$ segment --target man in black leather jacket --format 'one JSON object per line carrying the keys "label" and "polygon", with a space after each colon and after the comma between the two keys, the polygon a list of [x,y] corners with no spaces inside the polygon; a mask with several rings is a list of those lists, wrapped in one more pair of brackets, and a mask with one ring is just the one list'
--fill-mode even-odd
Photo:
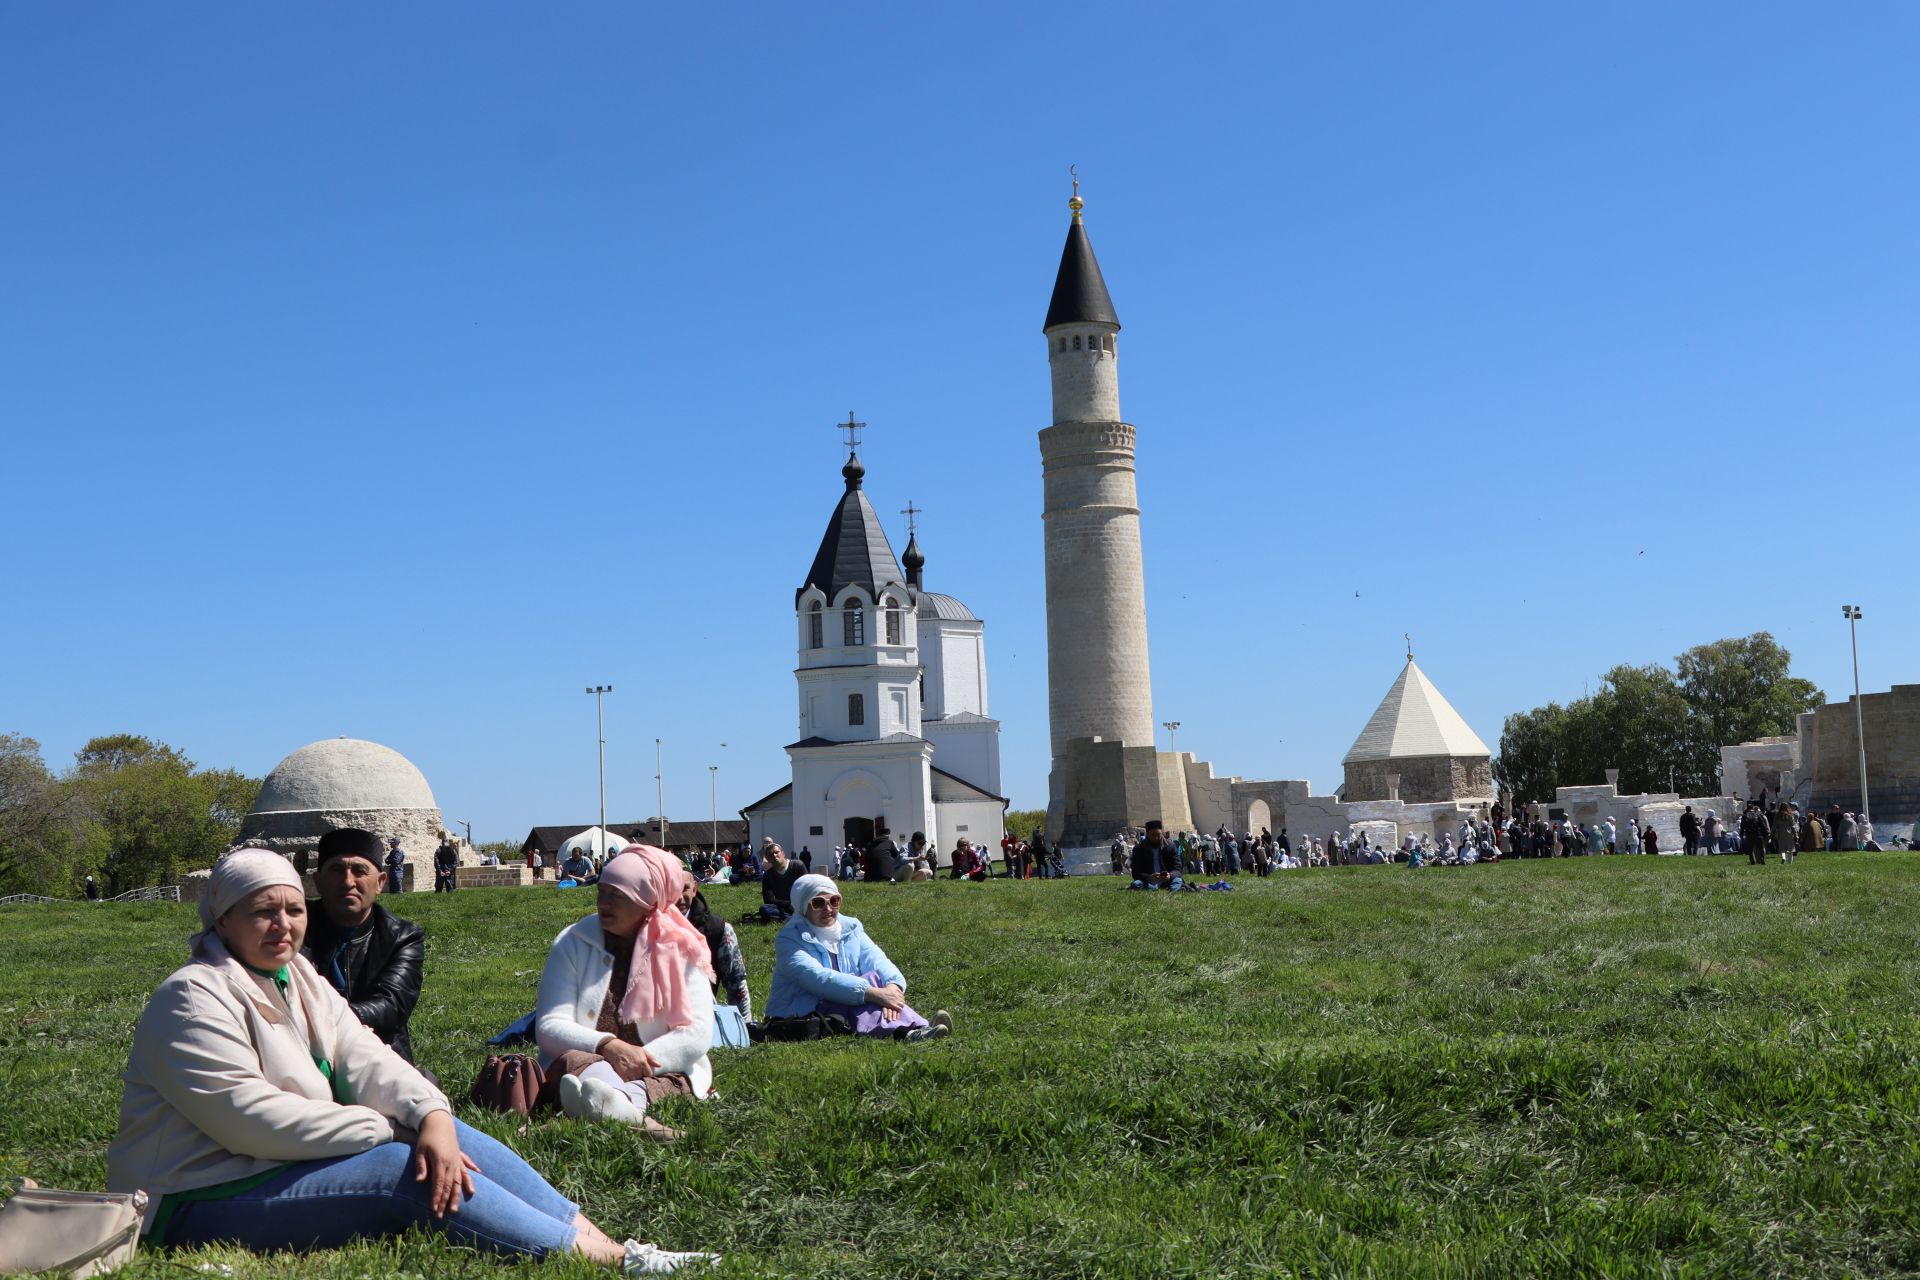
{"label": "man in black leather jacket", "polygon": [[424,956],[424,933],[418,925],[396,916],[377,903],[382,881],[382,842],[372,833],[352,827],[329,832],[320,840],[314,880],[321,897],[309,903],[309,924],[303,951],[322,978],[332,983],[345,997],[360,1020],[405,1059],[413,1061],[408,1022],[419,996]]}

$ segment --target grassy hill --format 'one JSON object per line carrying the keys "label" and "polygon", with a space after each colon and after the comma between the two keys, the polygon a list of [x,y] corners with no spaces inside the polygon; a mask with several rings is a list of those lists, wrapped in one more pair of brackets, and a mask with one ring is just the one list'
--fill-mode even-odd
{"label": "grassy hill", "polygon": [[[1920,859],[1859,853],[1754,869],[1737,859],[1577,859],[1461,869],[1343,868],[1242,879],[1233,894],[1127,895],[1110,880],[848,887],[847,904],[907,971],[915,1005],[954,1011],[958,1033],[945,1043],[777,1045],[715,1056],[719,1101],[670,1107],[689,1139],[668,1150],[555,1117],[516,1136],[504,1119],[462,1113],[515,1145],[611,1231],[729,1254],[724,1274],[814,1276],[1546,1276],[1912,1274],[1920,1270],[1920,1007],[1911,973],[1920,937]],[[152,986],[184,958],[189,907],[0,907],[0,1173],[82,1188],[102,1184],[129,1030]],[[413,1028],[423,1062],[462,1096],[493,1032],[529,1007],[548,941],[591,905],[585,894],[542,888],[409,896],[403,907],[429,930],[427,991]],[[423,1239],[348,1249],[307,1263],[224,1251],[143,1258],[136,1272],[156,1276],[221,1261],[243,1275],[497,1274],[498,1264]],[[766,992],[773,932],[743,927],[757,1002]],[[730,920],[757,903],[757,889],[709,894]]]}

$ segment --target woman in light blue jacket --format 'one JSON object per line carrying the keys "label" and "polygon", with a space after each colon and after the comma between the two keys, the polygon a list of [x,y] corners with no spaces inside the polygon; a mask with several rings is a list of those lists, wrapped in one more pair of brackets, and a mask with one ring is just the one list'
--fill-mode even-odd
{"label": "woman in light blue jacket", "polygon": [[840,914],[842,898],[833,881],[824,875],[806,875],[795,881],[791,898],[794,914],[776,936],[774,973],[766,1013],[769,1021],[820,1014],[847,1024],[854,1033],[913,1041],[933,1039],[950,1033],[953,1019],[944,1009],[925,1019],[905,1004],[906,977],[867,934],[859,920]]}

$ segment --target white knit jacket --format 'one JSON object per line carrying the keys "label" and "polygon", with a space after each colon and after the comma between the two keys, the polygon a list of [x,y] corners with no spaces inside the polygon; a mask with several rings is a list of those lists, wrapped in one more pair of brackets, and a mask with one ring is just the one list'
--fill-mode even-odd
{"label": "white knit jacket", "polygon": [[[596,1028],[611,981],[614,960],[607,949],[597,914],[574,923],[556,937],[543,971],[536,1004],[535,1036],[543,1070],[566,1051],[595,1052],[607,1035]],[[662,1073],[687,1074],[696,1097],[705,1098],[711,1088],[712,1072],[708,1054],[714,1036],[714,1011],[709,978],[696,962],[688,961],[685,980],[692,1015],[691,1025],[673,1030],[658,1017],[637,1025],[635,1031]]]}

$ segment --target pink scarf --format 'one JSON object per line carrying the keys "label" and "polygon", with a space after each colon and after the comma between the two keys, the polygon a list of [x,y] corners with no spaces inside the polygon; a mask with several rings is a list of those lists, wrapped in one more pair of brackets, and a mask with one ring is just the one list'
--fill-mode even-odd
{"label": "pink scarf", "polygon": [[670,1028],[688,1027],[692,1022],[685,974],[687,962],[692,961],[711,984],[714,974],[707,940],[680,912],[677,905],[686,873],[676,857],[656,847],[632,844],[604,864],[599,882],[602,889],[618,892],[651,912],[637,935],[626,988],[618,1008],[622,1024],[640,1025],[658,1017]]}

